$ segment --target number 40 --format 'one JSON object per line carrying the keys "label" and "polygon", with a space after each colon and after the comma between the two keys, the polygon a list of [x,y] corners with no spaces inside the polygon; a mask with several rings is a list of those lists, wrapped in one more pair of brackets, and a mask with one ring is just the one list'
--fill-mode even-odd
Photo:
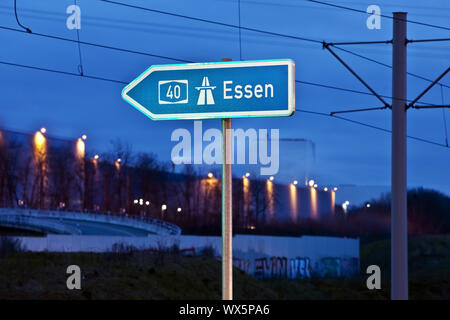
{"label": "number 40", "polygon": [[172,90],[172,85],[169,85],[169,87],[167,91],[166,96],[167,97],[171,99],[176,98],[174,99],[179,99],[180,97],[180,95],[181,89],[179,85],[175,85]]}

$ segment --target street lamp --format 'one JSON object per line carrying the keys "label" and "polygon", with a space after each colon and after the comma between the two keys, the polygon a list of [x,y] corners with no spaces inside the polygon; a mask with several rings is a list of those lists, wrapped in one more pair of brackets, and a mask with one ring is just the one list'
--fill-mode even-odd
{"label": "street lamp", "polygon": [[297,179],[296,181],[295,179],[293,182],[294,185],[297,185],[298,183]]}
{"label": "street lamp", "polygon": [[315,181],[312,179],[308,181],[308,185],[311,187],[313,187],[315,185]]}
{"label": "street lamp", "polygon": [[82,140],[86,140],[87,139],[87,135],[85,134],[84,134],[81,136]]}
{"label": "street lamp", "polygon": [[247,178],[250,176],[250,173],[247,172],[245,175]]}
{"label": "street lamp", "polygon": [[213,178],[213,173],[211,172],[208,173],[208,178],[211,178],[209,179]]}
{"label": "street lamp", "polygon": [[47,130],[46,129],[45,127],[42,127],[40,130],[41,133],[44,134],[45,134]]}
{"label": "street lamp", "polygon": [[98,160],[99,159],[99,155],[97,153],[94,157],[95,160]]}
{"label": "street lamp", "polygon": [[179,207],[177,209],[178,214],[179,213],[183,210]]}
{"label": "street lamp", "polygon": [[274,180],[274,177],[272,176],[270,176],[269,180],[272,181]]}
{"label": "street lamp", "polygon": [[324,191],[327,192],[328,190],[327,186],[326,188],[325,186]]}

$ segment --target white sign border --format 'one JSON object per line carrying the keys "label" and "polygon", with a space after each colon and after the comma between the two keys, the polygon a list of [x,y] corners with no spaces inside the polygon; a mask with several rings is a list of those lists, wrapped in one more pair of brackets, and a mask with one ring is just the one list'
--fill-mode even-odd
{"label": "white sign border", "polygon": [[[295,63],[290,59],[279,59],[275,60],[239,61],[210,62],[204,63],[174,64],[160,65],[154,65],[150,67],[123,89],[121,95],[124,100],[153,120],[184,120],[189,119],[193,120],[206,119],[231,118],[263,117],[286,116],[290,116],[294,114],[295,110]],[[168,70],[209,69],[235,67],[281,66],[279,65],[288,65],[288,96],[289,94],[288,108],[281,110],[255,111],[218,112],[187,113],[165,114],[155,114],[151,112],[128,95],[127,93],[147,77],[151,73],[155,71]]]}

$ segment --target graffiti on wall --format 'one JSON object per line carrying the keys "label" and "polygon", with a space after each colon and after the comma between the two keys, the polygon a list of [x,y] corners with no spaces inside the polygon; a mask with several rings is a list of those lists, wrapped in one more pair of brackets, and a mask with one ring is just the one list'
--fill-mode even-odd
{"label": "graffiti on wall", "polygon": [[233,266],[241,270],[246,273],[249,273],[251,262],[250,260],[246,259],[237,258],[233,258]]}
{"label": "graffiti on wall", "polygon": [[319,260],[316,267],[316,276],[323,278],[333,278],[351,276],[357,274],[359,271],[359,258],[344,258],[330,257],[326,257]]}
{"label": "graffiti on wall", "polygon": [[310,259],[306,257],[301,257],[293,258],[289,259],[285,257],[278,257],[274,256],[270,258],[259,258],[255,259],[255,263],[254,276],[257,278],[262,279],[269,278],[284,279],[311,278],[311,268]]}
{"label": "graffiti on wall", "polygon": [[[359,273],[359,258],[346,258],[326,257],[319,260],[313,267],[309,258],[307,257],[298,257],[289,259],[285,257],[280,257],[274,256],[269,258],[258,258],[254,260],[254,277],[260,279],[266,279],[270,278],[277,279],[302,279],[314,277],[327,278],[347,277],[355,275]],[[234,265],[247,272],[250,268],[250,261],[239,259],[245,262],[245,267],[239,267],[237,263]]]}

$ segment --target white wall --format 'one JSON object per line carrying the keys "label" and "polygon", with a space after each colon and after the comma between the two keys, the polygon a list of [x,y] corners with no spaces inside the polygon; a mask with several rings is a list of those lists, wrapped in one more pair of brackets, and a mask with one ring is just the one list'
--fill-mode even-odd
{"label": "white wall", "polygon": [[[258,258],[283,257],[294,259],[298,257],[308,257],[311,261],[311,265],[315,265],[324,257],[345,258],[359,258],[359,239],[313,236],[292,237],[236,235],[233,238],[233,257],[253,261]],[[115,243],[131,244],[139,249],[157,248],[161,245],[165,247],[178,244],[180,249],[191,248],[198,250],[206,246],[214,247],[217,255],[221,255],[222,244],[221,237],[211,236],[191,236],[187,235],[173,236],[166,236],[150,235],[146,237],[96,236],[79,235],[47,235],[47,237],[18,237],[27,250],[34,251],[65,252],[102,252],[109,251]],[[254,263],[252,263],[249,271],[254,272]]]}

